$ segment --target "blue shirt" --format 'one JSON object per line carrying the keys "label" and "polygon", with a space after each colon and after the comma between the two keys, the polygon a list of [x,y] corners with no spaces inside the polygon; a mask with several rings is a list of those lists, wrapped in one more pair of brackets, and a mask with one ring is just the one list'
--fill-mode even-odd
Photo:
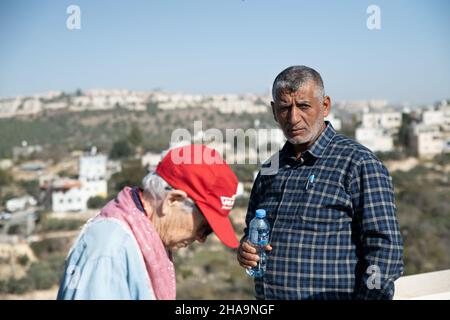
{"label": "blue shirt", "polygon": [[56,299],[72,300],[77,299],[88,300],[86,299],[154,300],[155,298],[149,279],[142,255],[135,238],[125,224],[115,218],[101,218],[88,223],[84,228],[69,254],[66,260],[64,273]]}
{"label": "blue shirt", "polygon": [[[371,151],[355,141],[337,133],[328,121],[326,128],[312,146],[296,160],[293,147],[288,141],[278,155],[279,167],[275,175],[258,174],[251,193],[246,220],[247,227],[257,208],[266,209],[268,220],[271,226],[271,243],[273,250],[268,254],[266,275],[261,279],[255,279],[256,297],[260,299],[392,299],[394,291],[394,280],[401,275],[403,268],[402,253],[403,247],[396,216],[393,186],[388,171]],[[245,236],[249,233],[246,227]]]}

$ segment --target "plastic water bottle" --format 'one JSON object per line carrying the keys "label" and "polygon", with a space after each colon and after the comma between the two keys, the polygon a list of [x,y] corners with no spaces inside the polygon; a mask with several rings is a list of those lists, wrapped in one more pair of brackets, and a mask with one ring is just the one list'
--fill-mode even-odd
{"label": "plastic water bottle", "polygon": [[248,240],[256,247],[259,260],[257,266],[246,270],[247,274],[255,278],[263,276],[265,272],[266,268],[266,253],[263,247],[269,244],[270,226],[266,218],[266,211],[263,209],[257,209],[255,217],[251,221],[249,225],[249,235]]}

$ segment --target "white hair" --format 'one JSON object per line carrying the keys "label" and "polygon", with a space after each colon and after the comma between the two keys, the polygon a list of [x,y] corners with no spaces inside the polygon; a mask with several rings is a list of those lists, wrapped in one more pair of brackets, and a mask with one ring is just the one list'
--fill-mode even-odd
{"label": "white hair", "polygon": [[[143,178],[142,183],[144,191],[144,195],[150,202],[154,208],[159,210],[162,205],[163,201],[168,193],[172,190],[174,190],[174,188],[168,184],[165,180],[154,171],[152,171]],[[195,203],[189,196],[183,202],[183,210],[187,213],[192,214],[196,210],[200,212]]]}

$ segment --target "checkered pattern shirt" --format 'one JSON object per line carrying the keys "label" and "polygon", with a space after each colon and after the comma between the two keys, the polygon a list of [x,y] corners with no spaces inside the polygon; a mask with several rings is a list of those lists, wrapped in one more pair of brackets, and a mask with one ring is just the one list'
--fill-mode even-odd
{"label": "checkered pattern shirt", "polygon": [[[258,208],[266,209],[271,228],[271,243],[273,250],[268,254],[266,275],[261,279],[255,279],[256,299],[392,299],[394,291],[394,281],[402,274],[403,268],[402,254],[403,246],[397,219],[392,180],[386,168],[372,152],[360,144],[336,132],[330,123],[326,122],[326,128],[312,146],[296,160],[292,144],[287,142],[279,153],[279,169],[275,175],[263,175],[260,170],[251,193],[246,220],[245,238],[248,234],[248,225]],[[316,179],[311,183],[306,182],[313,174]]]}

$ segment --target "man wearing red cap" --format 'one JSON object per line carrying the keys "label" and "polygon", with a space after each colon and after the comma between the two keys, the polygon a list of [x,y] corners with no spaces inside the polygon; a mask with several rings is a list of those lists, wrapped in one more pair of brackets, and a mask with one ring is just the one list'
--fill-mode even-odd
{"label": "man wearing red cap", "polygon": [[58,299],[175,299],[175,271],[172,261],[171,250],[187,246],[196,240],[203,243],[212,230],[227,247],[236,248],[239,244],[228,216],[233,206],[238,182],[235,175],[216,150],[200,145],[189,145],[170,150],[154,171],[148,174],[143,180],[143,189],[126,187],[102,209],[100,213],[86,224],[66,260],[64,273],[58,294]]}

